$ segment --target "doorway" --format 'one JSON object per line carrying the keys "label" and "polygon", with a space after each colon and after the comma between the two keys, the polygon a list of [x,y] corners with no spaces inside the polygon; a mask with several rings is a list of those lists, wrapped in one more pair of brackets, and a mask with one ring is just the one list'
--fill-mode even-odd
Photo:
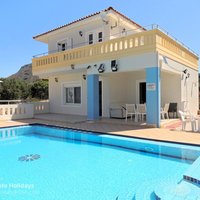
{"label": "doorway", "polygon": [[139,103],[142,104],[146,103],[146,82],[140,82],[139,85]]}

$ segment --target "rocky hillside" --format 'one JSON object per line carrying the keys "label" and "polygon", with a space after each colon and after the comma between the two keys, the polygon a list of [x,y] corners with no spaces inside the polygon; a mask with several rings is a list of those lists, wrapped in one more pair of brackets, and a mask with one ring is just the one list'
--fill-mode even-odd
{"label": "rocky hillside", "polygon": [[32,64],[29,64],[22,66],[18,72],[8,77],[9,79],[13,78],[16,79],[20,79],[28,82],[32,82],[37,80],[40,78],[36,76],[33,76],[32,73]]}

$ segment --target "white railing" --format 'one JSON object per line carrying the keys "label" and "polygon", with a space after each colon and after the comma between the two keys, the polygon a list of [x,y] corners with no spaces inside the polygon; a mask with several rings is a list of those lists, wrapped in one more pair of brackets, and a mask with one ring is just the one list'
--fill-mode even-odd
{"label": "white railing", "polygon": [[[29,103],[18,103],[22,101],[18,100],[15,100],[11,101],[5,100],[1,100],[0,103],[5,103],[7,102],[8,104],[0,104],[0,120],[26,119],[35,117],[34,116],[34,114],[40,114],[49,113],[49,101],[44,101]],[[10,104],[8,102],[13,103],[17,103],[15,104]]]}
{"label": "white railing", "polygon": [[49,101],[42,101],[38,102],[34,102],[33,104],[34,114],[38,114],[49,113],[49,109],[50,111],[49,106]]}
{"label": "white railing", "polygon": [[33,104],[21,103],[23,104],[14,104],[4,105],[0,105],[0,119],[4,120],[21,119],[33,118],[34,113],[33,110]]}
{"label": "white railing", "polygon": [[0,100],[0,105],[1,103],[6,104],[15,104],[22,103],[22,100]]}
{"label": "white railing", "polygon": [[[153,30],[156,29],[157,29],[169,36],[172,39],[184,47],[189,51],[197,56],[200,56],[197,53],[192,50],[182,42],[180,41],[170,33],[164,29],[164,28],[157,24],[149,24],[151,25],[146,25],[146,26],[134,29],[130,29],[117,32],[111,35],[110,34],[106,36],[103,37],[103,41],[107,41],[112,39],[113,38],[117,38],[133,34],[140,32]],[[86,42],[79,43],[69,46],[68,46],[67,50],[71,50],[72,49],[81,47],[86,46],[88,46],[89,42],[90,41],[86,41]],[[36,58],[44,56],[62,51],[57,49],[53,50],[43,53],[33,56],[33,58]]]}
{"label": "white railing", "polygon": [[156,29],[134,33],[115,38],[101,42],[89,45],[85,45],[81,47],[53,53],[44,56],[38,57],[34,57],[32,61],[32,70],[34,75],[42,75],[49,72],[49,70],[56,70],[60,67],[65,67],[65,69],[70,71],[74,65],[87,64],[96,61],[101,61],[106,59],[115,58],[120,58],[124,56],[133,55],[137,55],[145,53],[153,52],[157,52],[172,59],[185,65],[188,65],[196,70],[198,67],[198,55],[192,52],[192,51],[176,40],[170,35],[161,30],[161,28],[156,27]]}

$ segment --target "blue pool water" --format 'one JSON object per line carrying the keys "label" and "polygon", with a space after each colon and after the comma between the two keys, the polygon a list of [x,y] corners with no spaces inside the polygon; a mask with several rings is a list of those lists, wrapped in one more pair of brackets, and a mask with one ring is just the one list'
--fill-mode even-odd
{"label": "blue pool water", "polygon": [[[0,199],[3,200],[36,200],[123,200],[151,200],[150,196],[155,187],[164,182],[175,184],[181,181],[184,173],[199,154],[199,147],[188,147],[188,146],[163,143],[103,135],[96,135],[89,133],[83,133],[71,130],[58,129],[39,126],[27,126],[0,130]],[[174,152],[175,157],[180,154],[190,160],[160,155]],[[152,152],[147,152],[135,150],[132,148],[138,149],[139,146],[143,146],[147,145],[143,148]],[[124,144],[127,148],[121,148]],[[114,138],[118,139],[117,143]],[[191,156],[186,152],[190,152]],[[154,151],[159,151],[158,154]]]}

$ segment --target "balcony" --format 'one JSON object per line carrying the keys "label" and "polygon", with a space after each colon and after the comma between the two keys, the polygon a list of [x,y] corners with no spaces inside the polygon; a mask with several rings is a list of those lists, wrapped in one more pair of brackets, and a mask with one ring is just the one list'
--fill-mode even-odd
{"label": "balcony", "polygon": [[37,57],[33,58],[32,62],[33,66],[33,75],[41,75],[45,70],[45,72],[51,69],[55,70],[59,68],[65,67],[71,69],[71,65],[84,64],[105,60],[120,58],[126,56],[142,54],[152,52],[157,52],[174,60],[190,67],[196,70],[198,69],[198,55],[193,52],[188,48],[178,41],[170,36],[160,29],[156,27],[156,29],[151,30],[133,34],[126,36],[95,44],[81,47],[60,52],[53,53],[45,56]]}

